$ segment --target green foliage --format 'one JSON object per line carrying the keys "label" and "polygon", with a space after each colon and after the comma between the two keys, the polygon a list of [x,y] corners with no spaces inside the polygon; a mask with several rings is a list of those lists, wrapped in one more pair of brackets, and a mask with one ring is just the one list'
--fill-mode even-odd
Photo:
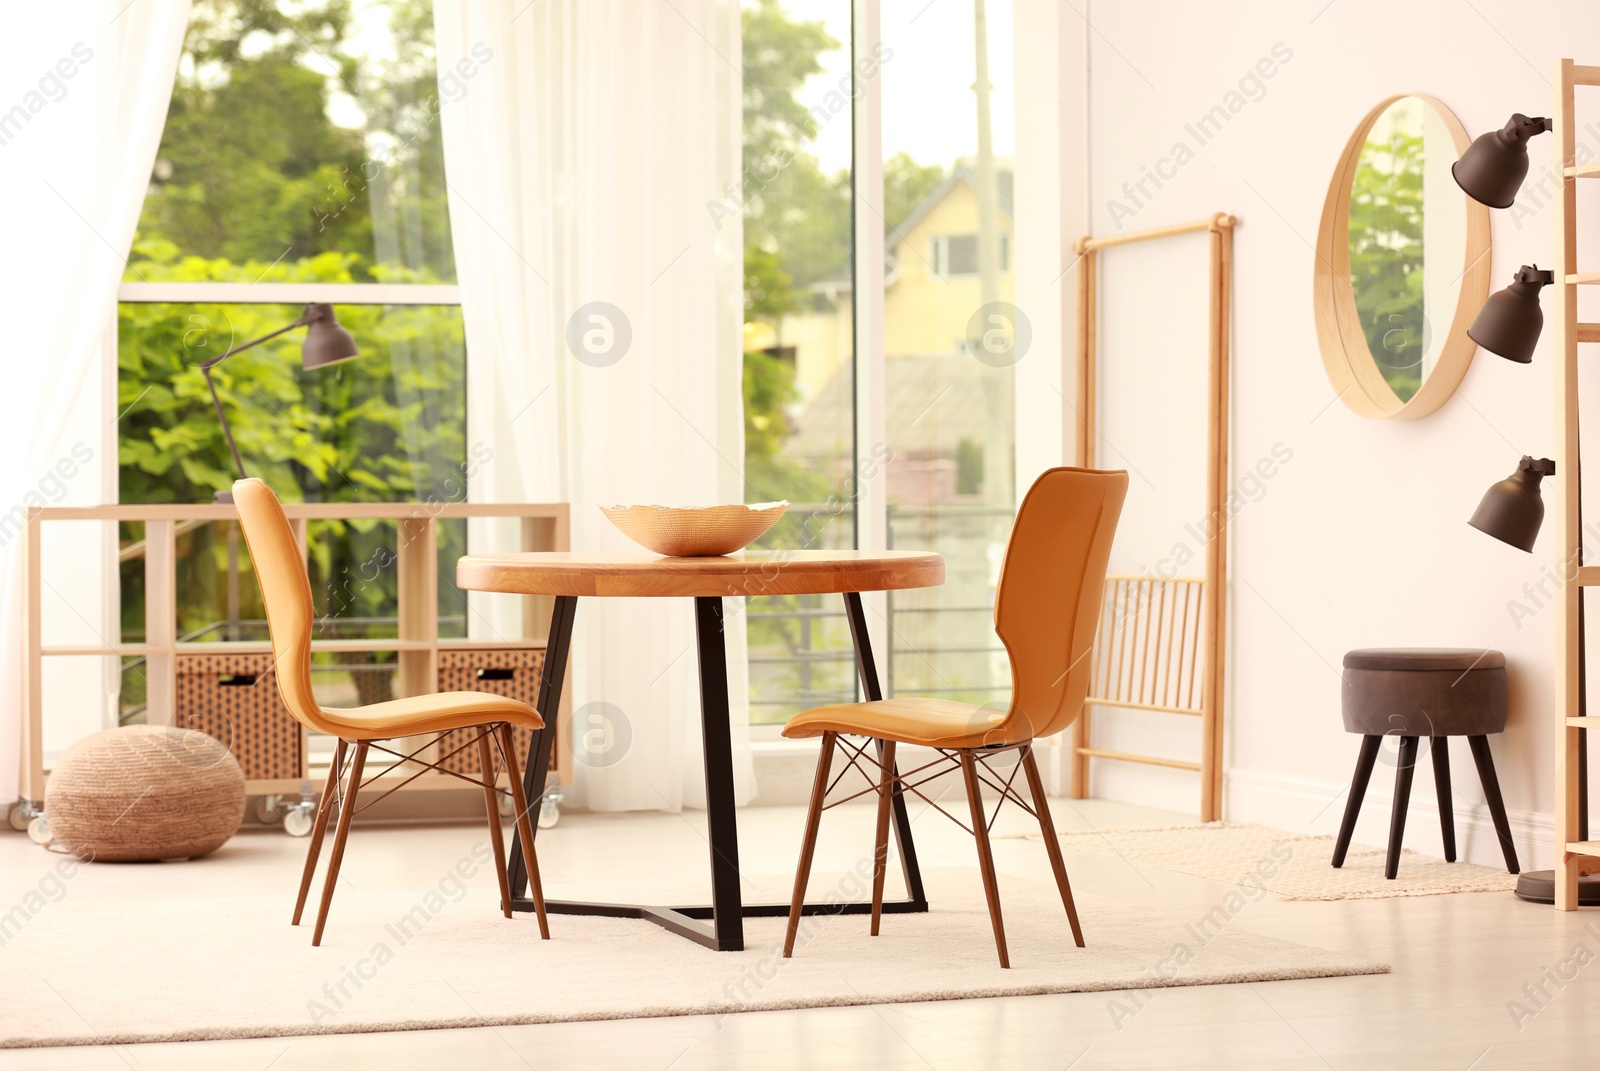
{"label": "green foliage", "polygon": [[886,230],[891,233],[943,182],[946,176],[943,168],[938,165],[919,165],[908,153],[900,152],[887,159],[884,164],[885,203],[884,210]]}
{"label": "green foliage", "polygon": [[[287,5],[271,0],[195,0],[183,58],[126,277],[137,280],[244,282],[453,282],[429,0],[391,0],[385,5],[395,54],[376,59],[357,54],[349,0]],[[212,375],[249,474],[264,477],[285,500],[340,501],[459,499],[465,496],[464,343],[459,309],[339,304],[336,313],[362,350],[359,359],[308,373],[299,366],[300,330],[229,358]],[[292,322],[302,310],[287,306],[122,304],[119,309],[119,483],[124,502],[201,502],[230,485],[236,473],[198,363]],[[337,617],[393,615],[395,533],[391,524],[319,523],[310,540],[317,612]],[[192,633],[226,617],[226,560],[241,553],[209,525],[181,537],[179,629]],[[243,617],[261,615],[253,584],[239,585]],[[138,583],[125,575],[125,610],[140,615]],[[460,554],[461,531],[441,527],[445,553]]]}
{"label": "green foliage", "polygon": [[[249,474],[262,477],[288,501],[417,501],[462,499],[465,458],[464,337],[458,308],[338,305],[337,314],[362,351],[356,360],[312,371],[300,368],[300,330],[228,358],[211,373]],[[203,502],[234,481],[233,464],[199,367],[201,361],[294,321],[301,309],[280,305],[123,303],[119,307],[119,500],[126,502]],[[319,615],[391,616],[395,607],[394,530],[374,522],[327,523],[311,534],[311,563]],[[172,243],[156,240],[137,244],[134,266],[149,265],[169,278],[191,281],[349,282],[355,256],[336,252],[274,265],[178,255]],[[183,542],[179,627],[188,633],[225,617],[221,583],[228,547],[215,533],[198,532]],[[378,267],[373,270],[386,281],[416,281],[416,272]],[[245,584],[247,605],[255,600],[253,585]]]}
{"label": "green foliage", "polygon": [[[343,0],[288,8],[271,0],[198,0],[190,17],[185,52],[137,233],[143,240],[166,238],[187,254],[244,262],[300,259],[329,251],[362,253],[350,266],[353,281],[371,281],[374,262],[406,264],[454,280],[438,118],[429,103],[438,97],[433,68],[431,5],[424,0],[400,0],[391,7],[391,26],[401,54],[382,63],[348,54],[351,13]],[[341,114],[365,115],[361,129],[337,125],[329,116],[335,95],[342,100]],[[130,279],[166,279],[159,262],[128,266]]]}
{"label": "green foliage", "polygon": [[822,22],[791,21],[779,0],[763,0],[742,7],[744,146],[747,159],[762,159],[811,139],[815,134],[816,121],[795,95],[807,79],[823,70],[819,58],[822,53],[841,48],[841,43],[828,34]]}
{"label": "green foliage", "polygon": [[[363,352],[356,360],[309,372],[300,368],[299,349],[304,332],[292,332],[230,358],[212,370],[218,393],[250,472],[263,477],[286,498],[329,501],[406,500],[440,493],[466,455],[464,424],[464,341],[459,311],[453,307],[340,305],[336,312]],[[300,308],[271,305],[175,305],[123,303],[119,308],[119,407],[127,411],[119,427],[122,501],[201,501],[232,484],[234,470],[199,364],[235,345],[268,333],[298,318]],[[356,256],[330,253],[274,266],[178,255],[170,242],[140,242],[133,263],[158,265],[166,277],[188,281],[349,282]],[[415,272],[379,268],[378,273],[391,281],[415,281]]]}
{"label": "green foliage", "polygon": [[748,247],[744,256],[744,288],[746,319],[776,323],[783,315],[797,310],[798,302],[792,279],[777,252],[756,247]]}
{"label": "green foliage", "polygon": [[1409,400],[1421,386],[1421,361],[1427,344],[1424,301],[1423,184],[1424,147],[1422,134],[1396,131],[1381,146],[1369,141],[1359,159],[1350,197],[1349,243],[1351,279],[1358,315],[1370,350],[1390,387],[1402,401]]}
{"label": "green foliage", "polygon": [[956,457],[957,471],[956,490],[958,494],[977,494],[982,492],[984,479],[985,457],[983,445],[968,437],[963,437],[957,442]]}
{"label": "green foliage", "polygon": [[[810,114],[796,96],[809,77],[822,72],[821,53],[843,47],[817,22],[791,21],[777,0],[763,0],[743,10],[744,84],[744,172],[741,192],[745,227],[747,304],[751,317],[775,323],[779,315],[804,306],[799,295],[785,292],[826,279],[847,277],[850,268],[852,188],[848,170],[827,176],[809,147],[822,123],[851,123],[849,96],[827,101],[820,116]],[[885,160],[882,217],[886,232],[892,232],[946,176],[941,166],[919,164],[903,151]]]}
{"label": "green foliage", "polygon": [[[826,98],[817,115],[810,114],[797,96],[808,79],[822,71],[821,54],[843,47],[819,22],[793,21],[778,0],[764,0],[743,7],[744,111],[744,173],[739,198],[743,213],[746,318],[777,325],[786,314],[822,306],[824,299],[809,292],[812,285],[824,280],[850,281],[852,183],[847,169],[829,177],[809,148],[823,123],[851,123],[848,95]],[[747,501],[785,498],[798,503],[821,503],[839,491],[831,478],[783,458],[782,446],[793,430],[790,414],[801,402],[793,383],[793,366],[765,353],[746,354],[744,369]],[[902,152],[885,161],[883,222],[890,233],[946,176],[941,166],[919,164]],[[838,520],[833,513],[786,516],[760,544],[770,547],[816,545],[819,531]]]}
{"label": "green foliage", "polygon": [[782,358],[762,352],[749,352],[744,355],[743,372],[743,393],[745,413],[745,457],[774,458],[791,428],[783,408],[797,400],[792,364]]}

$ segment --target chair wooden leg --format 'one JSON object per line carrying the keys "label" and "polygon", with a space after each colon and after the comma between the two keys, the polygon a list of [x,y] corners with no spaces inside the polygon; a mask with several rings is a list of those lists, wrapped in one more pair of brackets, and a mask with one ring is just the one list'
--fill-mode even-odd
{"label": "chair wooden leg", "polygon": [[1408,805],[1416,764],[1419,738],[1412,736],[1401,737],[1396,776],[1390,829],[1385,867],[1385,878],[1392,880],[1396,878],[1402,845]]}
{"label": "chair wooden leg", "polygon": [[836,739],[836,733],[826,732],[822,735],[821,747],[794,886],[783,952],[784,958],[791,958],[799,927],[820,823],[821,813],[826,794]]}
{"label": "chair wooden leg", "polygon": [[505,756],[525,867],[542,939],[549,940],[549,931],[531,821],[516,754],[514,734],[509,723],[500,723],[498,730]]}
{"label": "chair wooden leg", "polygon": [[896,749],[896,741],[885,739],[880,757],[881,769],[875,838],[873,892],[870,934],[875,937],[879,934],[884,885],[887,867],[889,822],[895,782],[893,777]]}
{"label": "chair wooden leg", "polygon": [[1061,850],[1041,778],[1038,771],[1031,744],[1022,749],[1022,761],[1049,858],[1064,905],[1076,946],[1082,948],[1085,944]]}
{"label": "chair wooden leg", "polygon": [[357,797],[368,747],[368,741],[358,741],[351,761],[328,868],[325,880],[312,942],[313,946],[319,946],[324,929],[328,912],[336,885],[350,825],[356,808]]}
{"label": "chair wooden leg", "polygon": [[502,910],[505,918],[513,917],[511,895],[495,783],[495,766],[489,740],[490,728],[484,727],[479,730],[477,741],[479,753],[483,788],[491,839],[500,889]]}
{"label": "chair wooden leg", "polygon": [[976,761],[969,750],[961,750],[960,758],[970,809],[980,866],[1001,968],[1009,968],[1009,960],[1005,938],[998,889],[988,834],[980,783],[976,771]]}
{"label": "chair wooden leg", "polygon": [[1448,736],[1431,737],[1430,747],[1441,826],[1442,842],[1446,861],[1456,862],[1456,845],[1448,745]]}
{"label": "chair wooden leg", "polygon": [[1469,736],[1469,743],[1477,766],[1485,797],[1509,872],[1513,874],[1519,873],[1519,865],[1502,797],[1494,767],[1491,750],[1486,735]]}
{"label": "chair wooden leg", "polygon": [[1358,820],[1360,811],[1382,741],[1382,735],[1371,734],[1364,735],[1332,858],[1332,867],[1341,868],[1346,858],[1349,845]]}
{"label": "chair wooden leg", "polygon": [[312,881],[336,794],[346,752],[347,742],[339,738],[329,772],[328,779],[318,806],[291,925],[299,926]]}

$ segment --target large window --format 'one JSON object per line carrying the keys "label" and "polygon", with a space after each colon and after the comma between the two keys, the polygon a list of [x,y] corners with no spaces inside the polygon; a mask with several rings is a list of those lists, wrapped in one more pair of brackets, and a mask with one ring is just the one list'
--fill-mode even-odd
{"label": "large window", "polygon": [[[989,625],[993,588],[1015,504],[1012,352],[1024,328],[1012,303],[1010,4],[1004,0],[888,0],[865,8],[880,23],[880,41],[860,38],[852,0],[743,0],[744,169],[739,189],[726,191],[708,226],[738,212],[745,233],[744,375],[747,501],[790,499],[790,515],[763,540],[769,548],[932,547],[947,557],[946,586],[889,598],[885,677],[890,690],[988,701],[1005,695],[1007,666]],[[121,294],[119,321],[120,488],[123,501],[203,501],[232,481],[232,464],[198,362],[292,320],[305,302],[331,302],[361,348],[360,359],[313,372],[299,369],[298,331],[228,360],[214,374],[247,467],[289,499],[335,501],[458,497],[469,452],[464,425],[465,350],[452,259],[438,113],[452,101],[437,81],[427,0],[197,0],[167,124]],[[753,720],[775,725],[805,707],[857,694],[849,637],[838,598],[754,599],[748,608]],[[185,534],[185,638],[249,635],[261,616],[236,537],[218,527]],[[339,636],[383,637],[395,613],[392,577],[364,584],[360,601],[332,597],[388,538],[380,527],[348,525],[320,533],[312,581]],[[852,98],[867,79],[882,115],[881,137],[858,139]],[[131,629],[139,618],[137,533],[125,533],[124,617]],[[857,390],[863,371],[882,384],[883,422],[867,427]],[[873,232],[883,243],[885,272],[864,279],[853,252]],[[855,181],[863,144],[882,160],[882,194]],[[862,318],[881,317],[883,353],[856,353]],[[860,515],[862,484],[882,487],[887,514]],[[443,527],[441,556],[464,551],[461,526]],[[460,628],[461,605],[440,605],[446,629]]]}
{"label": "large window", "polygon": [[[746,314],[744,372],[747,502],[789,499],[791,509],[759,545],[770,548],[818,549],[855,547],[853,269],[851,247],[851,0],[743,0],[744,102],[743,202]],[[807,707],[855,699],[855,672],[842,605],[836,595],[759,598],[747,602],[752,722],[775,725]]]}
{"label": "large window", "polygon": [[[452,103],[437,81],[428,0],[195,0],[167,121],[120,294],[118,322],[119,494],[121,502],[205,502],[235,479],[234,466],[199,368],[200,362],[290,323],[309,302],[329,302],[361,350],[358,359],[311,371],[301,368],[298,330],[218,364],[212,374],[248,474],[263,477],[285,501],[400,501],[460,499],[464,494],[466,357],[447,213],[439,112]],[[333,637],[380,639],[394,634],[396,577],[370,563],[392,560],[392,525],[329,523],[312,532],[312,586],[323,628]],[[233,524],[180,527],[180,639],[257,639],[264,635],[259,597]],[[124,635],[134,634],[143,622],[140,532],[122,532]],[[329,703],[356,702],[366,676],[353,665],[328,667],[321,677]],[[441,558],[465,552],[464,527],[441,525]],[[441,595],[443,628],[465,634],[452,590]],[[124,695],[141,693],[137,661],[124,669]],[[382,664],[387,654],[373,651],[344,661]]]}
{"label": "large window", "polygon": [[[1010,669],[991,627],[992,595],[1014,510],[1014,362],[1017,330],[1012,273],[1012,102],[1010,2],[885,0],[878,6],[882,42],[854,41],[850,0],[744,0],[747,501],[790,498],[791,514],[764,542],[772,547],[863,547],[871,540],[855,513],[862,481],[877,473],[886,481],[888,545],[940,550],[948,565],[944,587],[890,598],[886,682],[888,690],[985,702],[1005,697]],[[749,606],[753,721],[774,724],[811,705],[855,698],[854,666],[838,597],[753,600]],[[881,200],[854,181],[853,73],[881,82],[883,185]],[[884,426],[863,433],[857,399],[857,360],[883,360]],[[856,299],[857,287],[882,287],[883,355],[854,353],[858,317],[869,314]],[[852,228],[881,227],[885,250],[884,278],[863,279],[852,259]]]}
{"label": "large window", "polygon": [[1013,112],[1010,0],[968,0],[930,5],[916,0],[884,0],[881,32],[894,57],[883,65],[883,142],[887,236],[884,299],[886,439],[895,456],[887,471],[889,545],[938,550],[946,560],[946,583],[938,588],[892,594],[890,602],[890,692],[984,702],[1005,700],[1009,693],[1009,662],[993,631],[992,598],[1015,511],[1015,363],[1018,317],[1010,252],[1013,232]]}

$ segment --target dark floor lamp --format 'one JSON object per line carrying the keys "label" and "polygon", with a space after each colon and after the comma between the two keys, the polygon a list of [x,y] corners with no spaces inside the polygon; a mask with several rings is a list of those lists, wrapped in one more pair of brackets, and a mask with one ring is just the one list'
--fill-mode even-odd
{"label": "dark floor lamp", "polygon": [[[1464,192],[1489,207],[1504,208],[1512,204],[1528,169],[1525,140],[1550,129],[1549,119],[1533,119],[1515,114],[1503,130],[1480,136],[1451,170]],[[1532,265],[1521,267],[1510,286],[1489,297],[1467,334],[1484,349],[1517,363],[1530,363],[1544,321],[1539,303],[1542,288],[1554,282],[1554,274]],[[1545,511],[1538,487],[1543,476],[1555,473],[1555,462],[1524,457],[1513,475],[1490,488],[1469,523],[1479,530],[1527,552],[1532,550]],[[1522,900],[1552,904],[1556,895],[1553,870],[1521,872],[1514,892]],[[1588,840],[1588,793],[1587,728],[1579,728],[1578,770],[1579,790],[1579,840]],[[1578,600],[1579,716],[1587,711],[1585,599],[1581,591]],[[1600,875],[1582,875],[1579,881],[1579,904],[1585,906],[1600,905]],[[1582,496],[1573,506],[1582,531]]]}
{"label": "dark floor lamp", "polygon": [[[225,359],[302,326],[308,328],[302,347],[302,367],[308,370],[324,367],[358,356],[358,349],[352,335],[336,321],[331,304],[307,304],[301,317],[292,323],[253,340],[234,347],[215,357],[205,360],[200,365],[240,479],[246,475],[235,441],[211,376],[210,370]],[[218,503],[233,503],[232,490],[218,490],[213,499]]]}

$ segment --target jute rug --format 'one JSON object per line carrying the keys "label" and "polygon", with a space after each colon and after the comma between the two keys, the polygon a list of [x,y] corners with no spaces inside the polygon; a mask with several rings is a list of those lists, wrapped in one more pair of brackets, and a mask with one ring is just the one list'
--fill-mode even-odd
{"label": "jute rug", "polygon": [[[0,1046],[66,1045],[356,1032],[736,1012],[752,1010],[1227,983],[1384,973],[1388,966],[1256,934],[1216,921],[1164,916],[1109,900],[1079,896],[1088,949],[1074,948],[1053,886],[1000,875],[1013,969],[999,970],[975,872],[934,870],[927,875],[932,913],[888,916],[875,940],[863,916],[808,918],[794,960],[780,958],[783,919],[748,919],[746,953],[714,953],[638,921],[551,916],[552,941],[540,942],[532,917],[500,918],[494,891],[462,888],[384,893],[341,889],[322,948],[311,948],[309,927],[290,928],[287,889],[268,895],[131,900],[114,907],[66,898],[37,911],[0,946]],[[866,887],[848,875],[832,887],[850,898]],[[826,879],[812,886],[820,899],[831,892]]]}
{"label": "jute rug", "polygon": [[1131,863],[1267,890],[1283,900],[1374,899],[1470,892],[1501,892],[1513,889],[1517,878],[1501,869],[1439,859],[1404,849],[1395,880],[1384,878],[1385,849],[1352,844],[1342,869],[1331,867],[1334,837],[1291,833],[1255,825],[1222,822],[1205,824],[1060,834],[1064,850],[1119,857]]}

